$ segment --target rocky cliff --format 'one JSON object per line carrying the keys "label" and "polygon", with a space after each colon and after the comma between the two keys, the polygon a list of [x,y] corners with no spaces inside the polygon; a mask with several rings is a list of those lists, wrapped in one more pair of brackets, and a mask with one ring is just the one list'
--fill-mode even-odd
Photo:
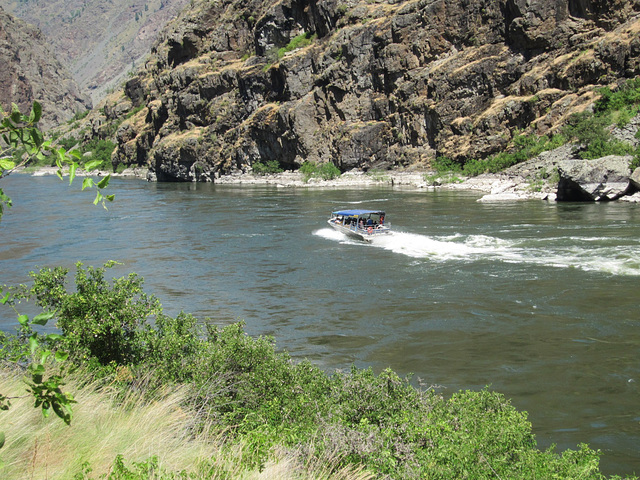
{"label": "rocky cliff", "polygon": [[[208,181],[219,175],[250,169],[255,163],[277,160],[284,169],[296,169],[303,161],[334,162],[341,170],[427,166],[437,155],[459,160],[485,157],[507,148],[515,132],[548,133],[561,126],[569,114],[591,106],[599,87],[617,83],[640,73],[640,0],[195,0],[160,36],[144,69],[128,82],[122,95],[110,98],[104,108],[107,123],[118,121],[117,148],[113,156],[113,164],[148,164],[159,180]],[[108,130],[96,120],[94,131],[103,135]]]}
{"label": "rocky cliff", "polygon": [[49,48],[45,39],[39,30],[6,13],[0,7],[0,62],[3,66],[0,70],[0,103],[6,111],[10,111],[12,103],[16,103],[23,112],[27,113],[36,99],[43,106],[43,117],[40,125],[46,129],[70,119],[77,112],[83,112],[91,107],[91,99],[86,95],[82,94],[78,86],[69,73],[57,60]]}

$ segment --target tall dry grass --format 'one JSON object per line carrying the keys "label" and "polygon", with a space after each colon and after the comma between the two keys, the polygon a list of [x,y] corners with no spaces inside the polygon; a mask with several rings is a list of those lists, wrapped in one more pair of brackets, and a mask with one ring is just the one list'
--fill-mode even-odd
{"label": "tall dry grass", "polygon": [[186,471],[196,478],[217,478],[217,474],[202,474],[202,466],[216,464],[217,470],[226,472],[223,478],[293,480],[316,479],[365,480],[373,477],[368,472],[351,468],[337,468],[337,458],[313,460],[285,450],[275,452],[261,471],[245,468],[241,461],[242,444],[229,445],[223,442],[223,432],[210,428],[197,435],[192,434],[193,418],[191,409],[185,406],[185,389],[178,387],[155,393],[153,401],[140,392],[130,391],[123,399],[114,388],[102,387],[89,383],[84,378],[71,378],[64,389],[73,393],[77,401],[71,426],[67,426],[54,416],[44,420],[40,410],[33,408],[33,400],[25,394],[25,387],[20,373],[3,367],[0,371],[0,392],[14,398],[9,411],[0,412],[0,430],[6,435],[6,444],[0,451],[0,478],[7,480],[45,479],[50,480],[73,479],[87,464],[91,469],[90,478],[99,478],[111,473],[116,455],[122,454],[126,463],[146,461],[156,455],[161,468],[168,472]]}

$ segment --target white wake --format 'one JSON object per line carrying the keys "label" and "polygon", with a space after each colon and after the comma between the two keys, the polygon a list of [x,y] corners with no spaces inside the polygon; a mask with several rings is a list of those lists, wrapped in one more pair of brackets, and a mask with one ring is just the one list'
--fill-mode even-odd
{"label": "white wake", "polygon": [[313,233],[321,237],[346,244],[360,245],[364,248],[380,248],[413,258],[436,262],[462,261],[467,262],[492,260],[517,264],[529,264],[560,268],[578,268],[585,271],[596,271],[618,275],[640,276],[640,240],[629,243],[629,239],[619,239],[620,243],[610,238],[603,244],[596,238],[568,238],[564,237],[531,239],[506,239],[483,235],[430,236],[403,232],[393,232],[388,235],[374,238],[371,244],[352,239],[330,228],[323,228]]}

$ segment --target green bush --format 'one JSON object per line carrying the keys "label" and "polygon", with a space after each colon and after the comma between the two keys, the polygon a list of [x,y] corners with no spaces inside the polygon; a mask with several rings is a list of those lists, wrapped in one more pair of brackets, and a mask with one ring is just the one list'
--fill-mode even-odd
{"label": "green bush", "polygon": [[455,161],[450,158],[440,156],[435,159],[431,164],[437,173],[443,174],[453,172],[461,172],[463,166],[459,163]]}
{"label": "green bush", "polygon": [[439,174],[451,172],[460,172],[467,176],[476,176],[485,173],[496,173],[512,166],[530,159],[545,151],[556,148],[566,142],[566,137],[563,135],[546,136],[526,135],[515,135],[512,141],[512,149],[509,151],[502,152],[484,159],[472,159],[468,160],[462,165],[452,160],[445,157],[438,157],[434,163],[434,166]]}
{"label": "green bush", "polygon": [[563,129],[563,133],[572,140],[584,145],[588,145],[592,141],[602,142],[607,142],[610,138],[610,134],[607,129],[611,123],[609,114],[604,114],[597,116],[589,112],[573,113],[569,118],[567,124]]}
{"label": "green bush", "polygon": [[57,144],[62,147],[66,150],[70,150],[75,147],[78,146],[79,142],[76,137],[70,136],[68,137],[61,138],[57,140]]}
{"label": "green bush", "polygon": [[567,124],[563,129],[564,134],[578,143],[584,146],[580,153],[580,157],[586,159],[594,159],[603,157],[609,155],[632,155],[634,151],[633,146],[613,138],[608,129],[611,124],[611,118],[608,112],[603,113],[598,116],[588,112],[583,112],[571,115]]}
{"label": "green bush", "polygon": [[620,127],[626,125],[630,119],[637,115],[640,110],[640,77],[627,81],[618,91],[614,92],[609,88],[605,87],[599,90],[601,96],[596,102],[594,106],[594,112],[596,116],[603,116],[613,112],[617,118],[615,123]]}
{"label": "green bush", "polygon": [[330,162],[323,163],[319,165],[308,161],[304,161],[299,170],[303,175],[304,182],[308,182],[312,178],[320,178],[324,180],[331,180],[340,176],[341,174],[340,170],[334,164]]}
{"label": "green bush", "polygon": [[304,47],[310,45],[317,37],[316,33],[312,35],[308,32],[299,35],[295,37],[290,41],[288,45],[279,49],[277,53],[278,59],[283,58],[285,54],[296,49]]}
{"label": "green bush", "polygon": [[84,150],[91,153],[90,161],[101,161],[102,163],[101,169],[111,169],[111,155],[115,148],[115,144],[111,140],[93,139],[83,146]]}
{"label": "green bush", "polygon": [[331,180],[339,177],[341,174],[340,170],[331,162],[327,162],[322,164],[317,167],[317,175],[324,180]]}
{"label": "green bush", "polygon": [[116,264],[109,261],[104,267],[98,268],[90,267],[86,269],[78,262],[75,278],[75,289],[69,293],[66,288],[66,278],[69,270],[60,267],[41,269],[38,273],[30,272],[34,282],[32,289],[22,292],[25,297],[35,296],[37,304],[46,310],[55,311],[56,325],[63,333],[63,345],[77,361],[96,361],[101,365],[114,364],[118,365],[137,364],[142,360],[144,345],[142,341],[145,326],[148,319],[161,311],[159,302],[155,297],[146,295],[142,290],[143,279],[135,274],[108,282],[105,278],[105,271]]}
{"label": "green bush", "polygon": [[253,172],[258,175],[275,174],[283,172],[283,170],[280,166],[279,161],[275,160],[270,160],[265,163],[255,162],[252,166]]}
{"label": "green bush", "polygon": [[[578,154],[585,159],[594,159],[609,155],[636,155],[632,167],[640,164],[640,156],[633,147],[612,137],[609,130],[613,123],[621,127],[640,112],[640,77],[628,81],[616,92],[606,87],[599,90],[600,98],[595,102],[593,112],[587,111],[571,115],[567,123],[562,129],[561,134],[552,137],[531,135],[515,135],[512,142],[512,148],[508,151],[502,152],[485,159],[471,159],[466,161],[462,168],[462,174],[469,176],[474,176],[484,173],[495,173],[536,156],[545,151],[553,149],[569,141],[582,145],[582,151]],[[449,159],[438,158],[433,165],[438,173],[458,172],[458,166]]]}

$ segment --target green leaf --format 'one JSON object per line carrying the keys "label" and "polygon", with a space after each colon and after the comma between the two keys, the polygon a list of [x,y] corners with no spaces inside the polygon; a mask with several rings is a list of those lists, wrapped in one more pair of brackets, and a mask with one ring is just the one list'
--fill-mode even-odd
{"label": "green leaf", "polygon": [[28,316],[23,314],[18,316],[18,322],[23,326],[27,326],[29,322],[29,320]]}
{"label": "green leaf", "polygon": [[5,170],[9,170],[14,168],[15,166],[15,162],[7,158],[0,158],[0,169]]}
{"label": "green leaf", "polygon": [[12,104],[12,111],[10,115],[10,117],[11,121],[15,124],[21,123],[23,118],[22,114],[20,113],[19,109],[16,104]]}
{"label": "green leaf", "polygon": [[4,446],[5,442],[5,436],[4,432],[0,432],[0,449]]}
{"label": "green leaf", "polygon": [[69,355],[67,352],[57,351],[56,350],[55,356],[55,360],[59,362],[61,362],[66,361]]}
{"label": "green leaf", "polygon": [[43,312],[34,317],[32,321],[33,324],[41,325],[43,326],[47,324],[48,320],[49,320],[55,316],[55,312]]}
{"label": "green leaf", "polygon": [[73,184],[72,183],[76,175],[77,164],[74,162],[73,162],[70,167],[70,171],[69,175],[70,177],[69,184]]}
{"label": "green leaf", "polygon": [[110,181],[110,175],[108,175],[98,182],[97,187],[101,189],[106,188],[108,185]]}
{"label": "green leaf", "polygon": [[40,363],[43,364],[45,363],[47,359],[52,353],[50,350],[45,350],[42,354],[40,359]]}
{"label": "green leaf", "polygon": [[113,194],[109,195],[108,194],[105,198],[110,202],[113,202],[115,198],[115,195]]}
{"label": "green leaf", "polygon": [[97,193],[93,203],[96,205],[101,201],[103,200],[103,196],[100,192],[99,190],[95,193]]}
{"label": "green leaf", "polygon": [[101,165],[102,161],[100,160],[93,160],[88,162],[84,165],[84,169],[87,171],[91,171],[95,169],[99,166]]}
{"label": "green leaf", "polygon": [[41,147],[44,142],[44,137],[42,133],[36,128],[32,128],[29,133],[34,146],[38,149]]}
{"label": "green leaf", "polygon": [[30,115],[29,120],[30,123],[35,123],[39,122],[40,119],[42,114],[42,108],[40,103],[36,101],[34,101]]}
{"label": "green leaf", "polygon": [[93,187],[94,183],[93,179],[89,178],[90,177],[85,177],[83,180],[82,186],[82,190]]}
{"label": "green leaf", "polygon": [[45,338],[48,340],[46,341],[55,341],[59,340],[64,337],[63,336],[59,334],[47,334]]}
{"label": "green leaf", "polygon": [[82,158],[82,153],[77,149],[73,149],[66,153],[70,156],[75,158],[79,160]]}
{"label": "green leaf", "polygon": [[33,354],[36,350],[39,344],[38,340],[37,339],[37,334],[34,333],[33,335],[29,337],[29,345],[31,354]]}

